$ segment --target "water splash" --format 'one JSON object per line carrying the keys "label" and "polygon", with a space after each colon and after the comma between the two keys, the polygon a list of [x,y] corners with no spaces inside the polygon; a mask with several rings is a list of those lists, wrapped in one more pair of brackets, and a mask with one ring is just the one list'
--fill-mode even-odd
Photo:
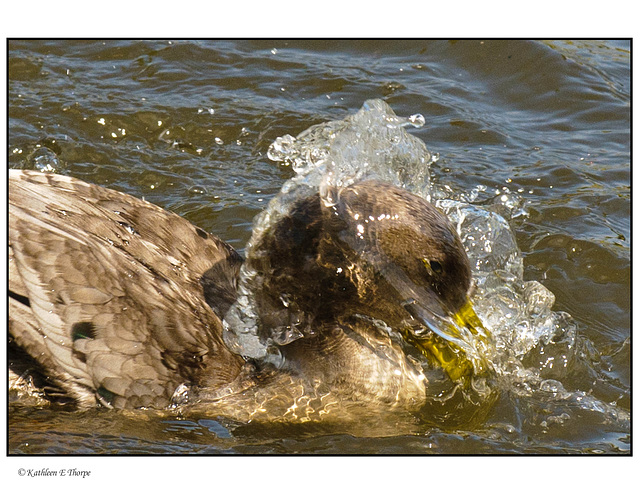
{"label": "water splash", "polygon": [[[470,259],[475,285],[473,303],[478,315],[493,337],[493,346],[486,349],[500,389],[520,396],[557,405],[542,421],[564,421],[577,410],[598,412],[607,421],[628,424],[628,414],[613,404],[605,403],[586,392],[565,390],[562,379],[572,360],[579,359],[575,350],[580,343],[577,326],[569,314],[552,310],[555,300],[553,293],[537,281],[523,281],[523,259],[508,221],[527,214],[524,203],[519,194],[505,187],[491,191],[481,185],[459,194],[446,185],[430,181],[430,166],[439,156],[430,152],[423,142],[407,133],[405,128],[424,126],[425,118],[419,115],[403,118],[396,116],[387,104],[379,100],[370,100],[356,113],[341,120],[315,125],[295,137],[287,135],[277,138],[268,151],[269,158],[293,169],[296,175],[284,184],[281,191],[255,220],[252,238],[246,248],[250,257],[264,233],[288,213],[290,207],[300,199],[319,192],[325,207],[335,205],[337,191],[358,181],[373,178],[396,185],[435,203],[454,223]],[[231,349],[245,356],[280,365],[282,360],[278,347],[304,336],[295,308],[290,308],[291,320],[289,325],[273,329],[270,338],[260,337],[259,328],[260,323],[252,290],[257,274],[245,264],[241,270],[238,299],[226,316],[224,338]],[[531,367],[531,355],[536,353],[540,365]],[[449,397],[459,392],[453,390],[442,394]],[[484,387],[486,382],[476,381],[474,386]],[[553,356],[546,348],[555,345]],[[552,367],[555,373],[551,379],[548,372]]]}
{"label": "water splash", "polygon": [[420,115],[404,118],[396,116],[388,105],[380,100],[368,100],[357,113],[342,120],[319,124],[311,127],[295,138],[289,135],[280,137],[269,147],[268,154],[269,159],[291,166],[298,175],[284,185],[279,199],[286,205],[294,203],[288,195],[298,189],[320,187],[321,195],[328,205],[332,203],[331,190],[337,187],[345,187],[358,181],[373,178],[400,186],[424,197],[429,197],[429,166],[438,158],[429,152],[423,142],[404,131],[405,126],[421,127],[425,119]]}

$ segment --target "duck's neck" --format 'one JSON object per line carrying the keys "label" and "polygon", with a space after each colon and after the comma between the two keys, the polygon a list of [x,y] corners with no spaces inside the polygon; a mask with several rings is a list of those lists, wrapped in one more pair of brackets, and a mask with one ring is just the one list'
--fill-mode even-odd
{"label": "duck's neck", "polygon": [[311,388],[326,387],[335,394],[362,400],[392,404],[422,404],[425,398],[427,382],[420,364],[415,360],[407,356],[399,340],[394,339],[376,322],[364,317],[351,317],[326,323],[316,328],[315,334],[301,338],[279,348],[283,358],[282,371],[298,377]]}

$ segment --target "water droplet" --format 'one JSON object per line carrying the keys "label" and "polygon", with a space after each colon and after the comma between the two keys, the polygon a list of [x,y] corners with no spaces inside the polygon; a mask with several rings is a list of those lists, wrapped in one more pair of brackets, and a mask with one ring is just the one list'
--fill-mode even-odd
{"label": "water droplet", "polygon": [[283,162],[291,158],[291,157],[295,151],[294,146],[296,139],[292,136],[287,134],[281,137],[278,137],[270,146],[267,153],[269,159],[276,162]]}
{"label": "water droplet", "polygon": [[205,187],[197,185],[193,185],[187,192],[191,195],[202,195],[207,193],[207,191]]}
{"label": "water droplet", "polygon": [[412,123],[414,127],[419,128],[423,126],[426,122],[425,117],[421,114],[415,114],[409,117],[409,121]]}
{"label": "water droplet", "polygon": [[28,160],[32,165],[33,167],[42,172],[52,173],[58,171],[60,168],[60,162],[56,154],[50,149],[44,146],[38,148],[29,156]]}

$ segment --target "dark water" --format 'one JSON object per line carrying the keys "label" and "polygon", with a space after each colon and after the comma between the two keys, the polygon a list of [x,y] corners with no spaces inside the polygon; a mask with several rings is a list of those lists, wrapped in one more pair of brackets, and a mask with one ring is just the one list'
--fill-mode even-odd
{"label": "dark water", "polygon": [[[405,41],[10,41],[8,67],[9,118],[8,167],[55,171],[139,196],[174,211],[242,250],[250,236],[252,220],[294,172],[267,159],[267,149],[277,136],[300,133],[311,125],[352,115],[369,98],[383,98],[398,115],[423,114],[426,126],[410,131],[441,156],[431,169],[436,183],[462,193],[482,185],[490,191],[507,187],[523,199],[526,213],[510,221],[524,259],[525,279],[539,281],[556,295],[555,311],[565,311],[574,318],[581,356],[560,375],[549,374],[568,390],[583,392],[596,406],[552,415],[553,405],[538,404],[534,414],[519,396],[503,395],[482,425],[453,431],[422,427],[408,418],[392,418],[358,428],[237,424],[222,418],[166,416],[148,412],[70,411],[9,401],[9,453],[366,453],[629,453],[631,440],[628,416],[631,406],[630,284],[630,43],[626,41],[539,42],[513,41]],[[532,354],[527,364],[545,370]]]}

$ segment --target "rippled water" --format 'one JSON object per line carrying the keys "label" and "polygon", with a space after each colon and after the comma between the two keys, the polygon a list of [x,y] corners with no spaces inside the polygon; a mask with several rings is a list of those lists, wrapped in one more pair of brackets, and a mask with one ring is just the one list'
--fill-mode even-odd
{"label": "rippled water", "polygon": [[431,196],[456,222],[471,256],[478,285],[475,301],[479,314],[494,331],[503,356],[500,372],[506,384],[482,424],[453,429],[424,424],[414,416],[385,416],[360,424],[287,425],[245,424],[222,417],[165,415],[148,412],[70,411],[9,401],[9,452],[17,453],[519,453],[630,452],[630,289],[630,47],[628,42],[388,41],[109,41],[13,41],[9,43],[9,166],[59,172],[139,196],[174,211],[243,250],[251,235],[253,219],[296,172],[284,162],[272,162],[266,154],[276,137],[295,136],[316,123],[342,119],[357,112],[366,100],[381,98],[400,116],[423,115],[426,124],[409,132],[439,156],[428,178]]}

